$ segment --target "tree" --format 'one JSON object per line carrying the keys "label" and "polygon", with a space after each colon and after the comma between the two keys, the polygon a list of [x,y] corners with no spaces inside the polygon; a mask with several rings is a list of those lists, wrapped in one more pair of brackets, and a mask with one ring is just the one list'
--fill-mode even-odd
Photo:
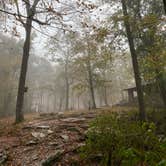
{"label": "tree", "polygon": [[0,75],[1,79],[0,94],[1,101],[0,102],[0,114],[5,115],[13,114],[12,113],[12,108],[14,107],[15,103],[16,94],[17,84],[19,72],[20,71],[19,68],[21,60],[21,56],[22,50],[21,52],[22,45],[22,41],[17,41],[15,38],[6,36],[1,34],[0,35],[0,59],[1,57],[0,66]]}
{"label": "tree", "polygon": [[[31,2],[29,0],[24,2],[26,7],[26,16],[22,15],[20,12],[19,4],[22,2],[16,0],[14,3],[16,7],[17,13],[13,13],[9,11],[3,10],[1,8],[1,12],[11,15],[15,16],[18,21],[21,22],[25,30],[25,39],[23,47],[23,54],[21,66],[19,81],[18,91],[17,95],[16,110],[16,123],[20,122],[24,120],[23,111],[24,93],[25,93],[27,88],[25,86],[26,76],[27,72],[29,55],[30,49],[31,34],[32,28],[32,23],[34,20],[39,23],[41,24],[45,24],[34,18],[34,17],[36,13],[36,8],[40,0],[34,0],[34,1],[31,6]],[[25,18],[25,22],[24,20]]]}
{"label": "tree", "polygon": [[77,39],[77,40],[74,47],[75,54],[80,56],[75,58],[75,63],[76,65],[76,62],[78,67],[77,72],[83,72],[85,77],[86,82],[89,92],[90,99],[89,103],[89,107],[93,109],[97,108],[96,107],[94,87],[94,76],[93,61],[96,55],[96,45],[94,45],[93,40],[93,39],[86,35],[82,38]]}
{"label": "tree", "polygon": [[88,74],[89,86],[91,96],[92,104],[92,109],[96,109],[95,95],[94,92],[94,87],[93,83],[94,85],[93,78],[94,76],[92,72],[91,59],[91,55],[93,54],[91,50],[89,41],[88,40],[90,39],[87,39],[87,48],[88,46],[87,53],[87,58],[88,56],[87,61],[87,65],[86,63],[87,67]]}
{"label": "tree", "polygon": [[[57,8],[57,12],[55,8],[58,2],[59,5],[60,3],[61,2],[57,1],[46,3],[44,1],[38,0],[31,1],[31,0],[24,1],[14,0],[15,8],[16,12],[13,12],[9,10],[0,9],[1,12],[14,16],[18,22],[19,21],[22,24],[25,29],[25,40],[23,48],[23,53],[19,83],[16,107],[16,121],[17,123],[23,121],[24,117],[23,114],[23,110],[24,94],[27,88],[25,86],[26,76],[28,64],[29,55],[30,47],[30,42],[32,27],[32,23],[35,22],[40,25],[48,25],[61,23],[61,27],[55,27],[53,26],[51,27],[58,28],[65,30],[63,27],[64,27],[63,19],[63,15],[65,16],[73,10],[73,14],[79,12],[79,11],[75,9],[76,8],[69,5],[67,5],[69,10],[66,9],[66,5],[64,5],[66,10],[67,10],[67,14],[66,12],[61,13]],[[24,13],[25,12],[21,13],[22,9],[20,11],[20,6],[21,4],[25,4],[26,9],[26,15],[25,17]],[[79,8],[82,4],[85,8],[92,8],[83,3],[79,4],[78,2],[77,5]],[[38,18],[43,18],[43,15],[45,19],[46,20],[42,21]],[[67,24],[66,27],[70,27]],[[36,16],[40,15],[39,16],[39,17]]]}
{"label": "tree", "polygon": [[[49,39],[47,45],[48,51],[48,55],[46,56],[50,56],[51,61],[58,64],[59,65],[63,67],[62,72],[61,70],[60,75],[64,78],[65,86],[64,85],[65,93],[65,110],[69,110],[69,105],[70,105],[69,101],[70,93],[70,87],[72,82],[71,67],[72,69],[71,65],[73,58],[72,46],[75,39],[75,34],[72,32],[59,33],[62,31],[59,31],[58,35],[55,35],[54,38]],[[59,41],[63,41],[64,42],[59,42]]]}
{"label": "tree", "polygon": [[[26,11],[27,15],[26,21],[27,22],[23,23],[25,30],[26,35],[24,44],[23,49],[23,56],[22,60],[20,76],[19,81],[18,91],[17,95],[16,112],[16,123],[18,123],[24,120],[23,111],[24,93],[26,92],[25,89],[26,89],[25,85],[27,70],[28,66],[28,62],[30,49],[31,33],[32,27],[32,23],[34,16],[36,13],[36,7],[38,4],[40,0],[34,0],[34,1],[33,5],[30,5],[30,2],[25,2],[26,7]],[[16,4],[18,7],[17,1]]]}
{"label": "tree", "polygon": [[131,54],[133,66],[135,79],[137,91],[139,107],[140,116],[140,120],[145,120],[145,109],[143,95],[143,89],[142,89],[140,73],[138,63],[137,56],[134,44],[134,41],[130,25],[129,20],[128,21],[129,16],[127,11],[126,0],[121,0],[123,12],[124,18],[124,22],[126,30],[128,40]]}
{"label": "tree", "polygon": [[[141,69],[142,69],[141,73],[146,83],[151,82],[156,82],[158,85],[160,94],[163,101],[164,105],[166,105],[166,89],[164,77],[165,73],[164,74],[164,69],[165,63],[160,63],[165,61],[164,57],[165,47],[164,48],[165,42],[165,37],[163,32],[162,31],[162,22],[163,11],[158,9],[162,8],[162,2],[152,1],[148,1],[146,0],[142,1],[138,0],[140,1],[132,1],[132,5],[128,2],[128,6],[131,17],[130,18],[131,23],[132,31],[134,34],[134,38],[136,50],[139,59],[141,63],[139,64]],[[149,79],[145,76],[149,75]],[[146,8],[143,7],[146,5]],[[144,11],[141,10],[144,8]]]}
{"label": "tree", "polygon": [[163,2],[165,13],[166,15],[166,0],[163,0]]}
{"label": "tree", "polygon": [[26,84],[28,87],[28,92],[25,96],[24,112],[30,112],[34,111],[37,112],[41,112],[45,110],[50,111],[54,111],[53,104],[52,104],[54,101],[54,77],[53,77],[55,73],[54,69],[50,62],[45,58],[44,57],[40,57],[33,53],[33,51],[32,50],[30,55],[27,75]]}

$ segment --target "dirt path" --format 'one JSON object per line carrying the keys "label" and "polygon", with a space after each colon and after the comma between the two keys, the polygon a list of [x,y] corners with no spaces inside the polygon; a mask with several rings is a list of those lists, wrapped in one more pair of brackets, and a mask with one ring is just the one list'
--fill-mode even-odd
{"label": "dirt path", "polygon": [[[96,117],[97,113],[96,112],[92,112],[78,113],[78,112],[67,114],[41,114],[40,116],[36,117],[32,120],[24,123],[20,125],[12,125],[12,120],[11,119],[0,121],[0,165],[9,166],[36,166],[47,165],[47,162],[53,161],[51,165],[66,166],[75,164],[76,165],[82,165],[79,162],[79,156],[77,152],[78,148],[84,144],[85,137],[85,133],[88,127],[89,122]],[[53,160],[57,160],[55,165]]]}

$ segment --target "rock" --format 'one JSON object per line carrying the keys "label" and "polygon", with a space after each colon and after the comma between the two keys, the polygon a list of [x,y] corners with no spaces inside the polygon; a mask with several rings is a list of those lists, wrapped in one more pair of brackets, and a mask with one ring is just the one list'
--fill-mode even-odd
{"label": "rock", "polygon": [[67,135],[61,135],[61,139],[62,138],[66,141],[70,140],[69,139],[69,136]]}
{"label": "rock", "polygon": [[56,114],[60,115],[64,115],[64,112],[59,112]]}
{"label": "rock", "polygon": [[33,156],[32,155],[32,159],[33,161],[38,160],[38,158],[37,154]]}
{"label": "rock", "polygon": [[57,119],[62,118],[64,117],[64,112],[58,112],[57,117],[59,118]]}
{"label": "rock", "polygon": [[27,141],[26,146],[37,145],[39,143],[33,140],[32,140],[28,142]]}
{"label": "rock", "polygon": [[78,143],[77,148],[78,148],[82,147],[86,145],[85,143]]}
{"label": "rock", "polygon": [[46,137],[46,134],[39,132],[32,132],[32,134],[31,132],[32,136],[39,139],[39,138],[43,138]]}
{"label": "rock", "polygon": [[87,120],[84,118],[65,118],[67,119],[63,119],[60,121],[67,122],[79,122]]}
{"label": "rock", "polygon": [[47,133],[50,134],[55,133],[51,130],[48,130]]}
{"label": "rock", "polygon": [[64,152],[64,150],[56,150],[56,152],[52,155],[51,155],[45,160],[40,164],[43,166],[51,166],[51,165],[56,163],[62,156]]}
{"label": "rock", "polygon": [[58,142],[49,142],[49,145],[52,146],[58,146],[59,145]]}
{"label": "rock", "polygon": [[24,148],[22,152],[34,151],[32,150],[34,150],[34,147],[29,147],[31,146]]}
{"label": "rock", "polygon": [[43,125],[39,125],[41,126],[36,126],[37,129],[49,129],[50,127],[51,126]]}
{"label": "rock", "polygon": [[8,156],[6,154],[0,153],[0,165],[5,163],[7,160]]}
{"label": "rock", "polygon": [[49,129],[51,127],[47,125],[38,125],[34,124],[36,125],[28,125],[23,127],[23,129],[35,129],[33,128],[40,129]]}

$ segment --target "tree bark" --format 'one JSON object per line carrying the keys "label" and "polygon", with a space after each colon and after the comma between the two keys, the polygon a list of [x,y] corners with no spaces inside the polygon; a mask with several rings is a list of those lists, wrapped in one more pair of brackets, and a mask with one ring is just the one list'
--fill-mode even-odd
{"label": "tree bark", "polygon": [[69,110],[69,84],[68,71],[68,56],[67,54],[65,65],[65,77],[66,91],[66,95],[65,98],[66,96],[65,110]]}
{"label": "tree bark", "polygon": [[40,93],[40,105],[39,110],[42,111],[43,109],[43,94],[41,90]]}
{"label": "tree bark", "polygon": [[[87,67],[88,73],[89,87],[91,97],[92,107],[90,108],[95,109],[96,109],[95,97],[94,92],[93,80],[93,76],[91,66],[90,57],[89,53],[90,54],[89,50],[88,49],[88,54]],[[88,46],[89,48],[89,43]]]}
{"label": "tree bark", "polygon": [[[166,107],[166,88],[163,76],[164,75],[160,73],[161,70],[156,69],[156,74],[155,78],[157,82],[159,89],[161,98],[163,101],[164,106]],[[140,32],[140,37],[144,46],[147,47],[146,50],[149,50],[149,48],[153,48],[154,47],[156,43],[155,42],[155,35],[156,34],[152,35],[150,42],[146,43],[146,41],[144,37],[143,38]],[[137,6],[137,12],[139,21],[141,21],[142,17],[141,19],[140,6],[140,0],[139,0]],[[163,0],[163,2],[165,9],[165,14],[166,12],[166,0]],[[155,2],[151,5],[153,5],[153,9],[156,5],[156,2]],[[156,28],[158,27],[154,27],[152,28]],[[147,54],[143,55],[146,56],[146,55]]]}
{"label": "tree bark", "polygon": [[16,111],[16,123],[18,123],[24,120],[23,111],[24,94],[25,92],[25,84],[27,71],[28,65],[29,54],[30,48],[30,40],[32,24],[32,18],[30,17],[28,18],[27,19],[25,27],[26,35],[26,36],[23,48],[23,54],[21,68],[19,82],[18,92],[17,94]]}
{"label": "tree bark", "polygon": [[17,94],[16,109],[16,120],[15,118],[16,123],[18,123],[24,120],[23,109],[24,98],[25,88],[26,75],[27,73],[28,63],[30,48],[31,33],[32,27],[32,21],[34,16],[36,12],[36,7],[40,0],[34,0],[33,4],[31,7],[30,3],[25,3],[27,15],[26,23],[24,23],[21,20],[21,23],[23,23],[25,30],[26,36],[25,35],[25,40],[23,48],[23,54],[21,68],[19,80],[18,90]]}
{"label": "tree bark", "polygon": [[166,13],[166,0],[163,0],[164,7],[165,15]]}
{"label": "tree bark", "polygon": [[107,86],[102,87],[104,88],[104,98],[105,106],[108,106],[107,93]]}
{"label": "tree bark", "polygon": [[160,73],[157,69],[156,71],[156,80],[160,90],[160,94],[165,108],[166,108],[166,90],[165,81],[164,81],[162,73]]}
{"label": "tree bark", "polygon": [[54,112],[57,111],[57,97],[55,93],[54,95],[54,104],[53,109],[54,107]]}
{"label": "tree bark", "polygon": [[92,109],[96,109],[96,106],[94,92],[93,81],[91,67],[90,61],[88,59],[88,65],[87,63],[88,71],[88,75],[89,79],[88,77],[89,81],[89,86],[90,92],[92,103]]}
{"label": "tree bark", "polygon": [[140,120],[144,121],[145,119],[145,108],[143,95],[143,91],[141,83],[141,79],[139,69],[137,57],[136,51],[135,49],[133,36],[131,30],[130,24],[128,18],[129,16],[127,10],[126,2],[125,0],[121,0],[123,12],[123,14],[125,18],[124,22],[126,30],[128,41],[130,49],[132,61],[134,72],[135,79],[137,91],[138,100],[139,108],[139,114]]}
{"label": "tree bark", "polygon": [[80,108],[80,98],[79,94],[77,98],[78,102],[78,111]]}

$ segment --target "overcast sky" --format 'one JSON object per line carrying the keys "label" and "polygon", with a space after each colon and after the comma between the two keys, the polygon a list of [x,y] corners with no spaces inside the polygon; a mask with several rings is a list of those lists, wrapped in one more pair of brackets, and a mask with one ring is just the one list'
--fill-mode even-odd
{"label": "overcast sky", "polygon": [[[110,15],[111,11],[111,8],[107,5],[103,5],[103,6],[97,9],[93,12],[89,13],[89,11],[84,12],[84,14],[81,18],[79,13],[75,13],[71,15],[65,16],[64,17],[65,20],[69,20],[68,21],[64,23],[72,27],[72,30],[75,31],[83,31],[79,28],[81,27],[80,24],[81,21],[89,21],[89,24],[93,25],[100,26],[101,22]],[[45,55],[47,51],[45,45],[46,40],[47,42],[48,36],[54,36],[54,34],[59,30],[55,28],[45,27],[41,29],[40,28],[35,22],[33,25],[35,29],[34,29],[31,31],[37,35],[34,36],[36,36],[33,41],[33,47],[35,51],[35,53],[39,56],[44,56],[44,53]],[[25,35],[25,32],[23,26],[22,28],[20,24],[17,24],[17,29],[20,35],[20,37],[24,39]],[[68,5],[72,5],[71,4],[75,7],[77,6],[74,3],[75,0],[71,0],[70,2],[65,0],[61,0],[64,4],[67,3]],[[13,20],[8,20],[8,23],[9,27],[14,27],[16,24],[13,17]],[[65,8],[65,5],[59,5],[60,6],[56,9],[63,12],[63,8]],[[96,5],[96,4],[99,5],[99,1],[97,0],[89,0],[92,2]],[[23,8],[20,4],[21,11],[22,10],[21,12],[25,14],[24,7]],[[15,11],[15,9],[12,10]],[[58,25],[57,25],[58,27],[60,26]],[[73,1],[73,5],[72,3]]]}

